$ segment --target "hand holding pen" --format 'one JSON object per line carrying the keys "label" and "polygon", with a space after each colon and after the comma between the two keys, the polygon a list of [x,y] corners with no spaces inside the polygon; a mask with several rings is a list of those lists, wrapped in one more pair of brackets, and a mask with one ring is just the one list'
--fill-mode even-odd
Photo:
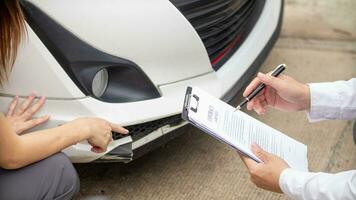
{"label": "hand holding pen", "polygon": [[[255,110],[259,114],[264,114],[269,106],[276,109],[284,111],[290,111],[305,110],[309,109],[310,103],[310,97],[309,86],[305,84],[298,82],[292,78],[286,75],[279,75],[278,77],[272,76],[273,72],[281,70],[283,71],[285,69],[285,65],[281,65],[279,65],[270,75],[261,73],[258,73],[257,77],[248,85],[243,94],[243,96],[249,98],[249,100],[245,99],[247,102],[242,101],[239,108],[247,104],[247,110]],[[264,86],[261,86],[263,82]],[[254,92],[257,90],[258,88],[258,92]],[[284,69],[281,69],[282,66]]]}
{"label": "hand holding pen", "polygon": [[[266,87],[267,86],[263,83],[261,83],[246,97],[245,98],[237,107],[235,111],[238,110],[239,110],[250,101]],[[286,68],[285,64],[280,64],[282,65],[277,66],[273,71],[271,75],[275,77],[276,77],[282,73]]]}

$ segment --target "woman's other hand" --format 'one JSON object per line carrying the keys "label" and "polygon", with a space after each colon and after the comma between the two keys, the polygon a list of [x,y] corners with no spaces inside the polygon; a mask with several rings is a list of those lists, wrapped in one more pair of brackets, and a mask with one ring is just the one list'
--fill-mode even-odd
{"label": "woman's other hand", "polygon": [[28,96],[26,100],[19,105],[19,97],[15,96],[13,100],[10,104],[6,117],[9,121],[13,129],[17,134],[21,134],[25,131],[48,121],[49,117],[48,115],[39,117],[37,118],[33,118],[33,117],[45,103],[45,97],[41,97],[37,100],[35,100],[36,95],[33,93]]}
{"label": "woman's other hand", "polygon": [[268,74],[258,73],[257,77],[248,85],[243,94],[244,97],[247,97],[260,83],[264,83],[267,86],[260,93],[247,104],[247,110],[255,110],[255,112],[259,114],[263,114],[267,111],[267,107],[272,107],[284,111],[289,111],[308,110],[310,106],[310,95],[309,86],[301,83],[286,75],[281,75],[277,77],[274,77]]}
{"label": "woman's other hand", "polygon": [[112,132],[116,132],[124,135],[129,133],[130,132],[126,129],[118,125],[109,122],[103,119],[99,118],[93,118],[89,117],[85,118],[80,118],[75,120],[69,123],[75,126],[74,128],[78,128],[83,131],[88,142],[92,147],[91,151],[95,152],[96,153],[101,153],[106,151],[109,144],[112,140]]}

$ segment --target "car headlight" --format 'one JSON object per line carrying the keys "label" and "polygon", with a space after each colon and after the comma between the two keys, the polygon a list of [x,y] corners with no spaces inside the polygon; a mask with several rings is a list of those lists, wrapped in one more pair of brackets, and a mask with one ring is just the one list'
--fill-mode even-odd
{"label": "car headlight", "polygon": [[111,55],[101,51],[86,43],[60,25],[33,4],[27,1],[21,1],[27,21],[30,26],[62,67],[83,93],[103,101],[119,103],[139,101],[161,97],[156,87],[138,65],[131,61]]}

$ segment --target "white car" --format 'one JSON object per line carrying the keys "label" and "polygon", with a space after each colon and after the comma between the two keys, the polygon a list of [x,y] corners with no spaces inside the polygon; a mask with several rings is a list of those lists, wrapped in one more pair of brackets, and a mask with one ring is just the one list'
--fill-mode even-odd
{"label": "white car", "polygon": [[22,44],[8,84],[0,91],[1,111],[6,110],[14,95],[19,95],[24,97],[34,91],[47,97],[47,102],[39,114],[51,114],[51,120],[40,128],[54,127],[81,116],[98,116],[129,128],[132,141],[126,155],[122,144],[129,142],[128,137],[122,138],[113,132],[114,141],[110,145],[107,152],[100,154],[90,152],[90,145],[85,142],[74,145],[64,150],[73,162],[112,161],[126,161],[132,149],[134,158],[171,138],[177,131],[171,132],[185,124],[180,115],[187,86],[197,86],[222,99],[229,102],[254,74],[266,57],[279,35],[283,10],[283,0],[120,0],[23,0],[22,4],[27,20],[28,37]]}

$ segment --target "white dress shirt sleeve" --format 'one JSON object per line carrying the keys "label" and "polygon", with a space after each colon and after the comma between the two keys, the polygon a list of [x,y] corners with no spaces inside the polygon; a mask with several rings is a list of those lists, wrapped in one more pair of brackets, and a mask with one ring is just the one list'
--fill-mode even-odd
{"label": "white dress shirt sleeve", "polygon": [[[282,191],[288,196],[294,199],[317,200],[321,199],[324,200],[356,200],[356,170],[343,172],[335,174],[321,173],[303,172],[291,169],[285,169],[280,176],[279,183]],[[311,105],[308,117],[310,122],[328,119],[356,119],[356,79],[352,79],[348,81],[342,81],[323,83],[309,83],[311,99]]]}
{"label": "white dress shirt sleeve", "polygon": [[308,114],[309,122],[318,121],[328,119],[356,119],[356,77],[348,81],[342,81],[319,83],[310,83],[309,86],[310,87],[311,103],[310,110]]}
{"label": "white dress shirt sleeve", "polygon": [[289,169],[284,170],[280,176],[279,183],[282,191],[289,197],[293,199],[300,200],[356,200],[356,170],[351,171],[347,171],[335,174],[323,173],[319,172],[319,173],[304,172],[295,170],[289,168]]}

